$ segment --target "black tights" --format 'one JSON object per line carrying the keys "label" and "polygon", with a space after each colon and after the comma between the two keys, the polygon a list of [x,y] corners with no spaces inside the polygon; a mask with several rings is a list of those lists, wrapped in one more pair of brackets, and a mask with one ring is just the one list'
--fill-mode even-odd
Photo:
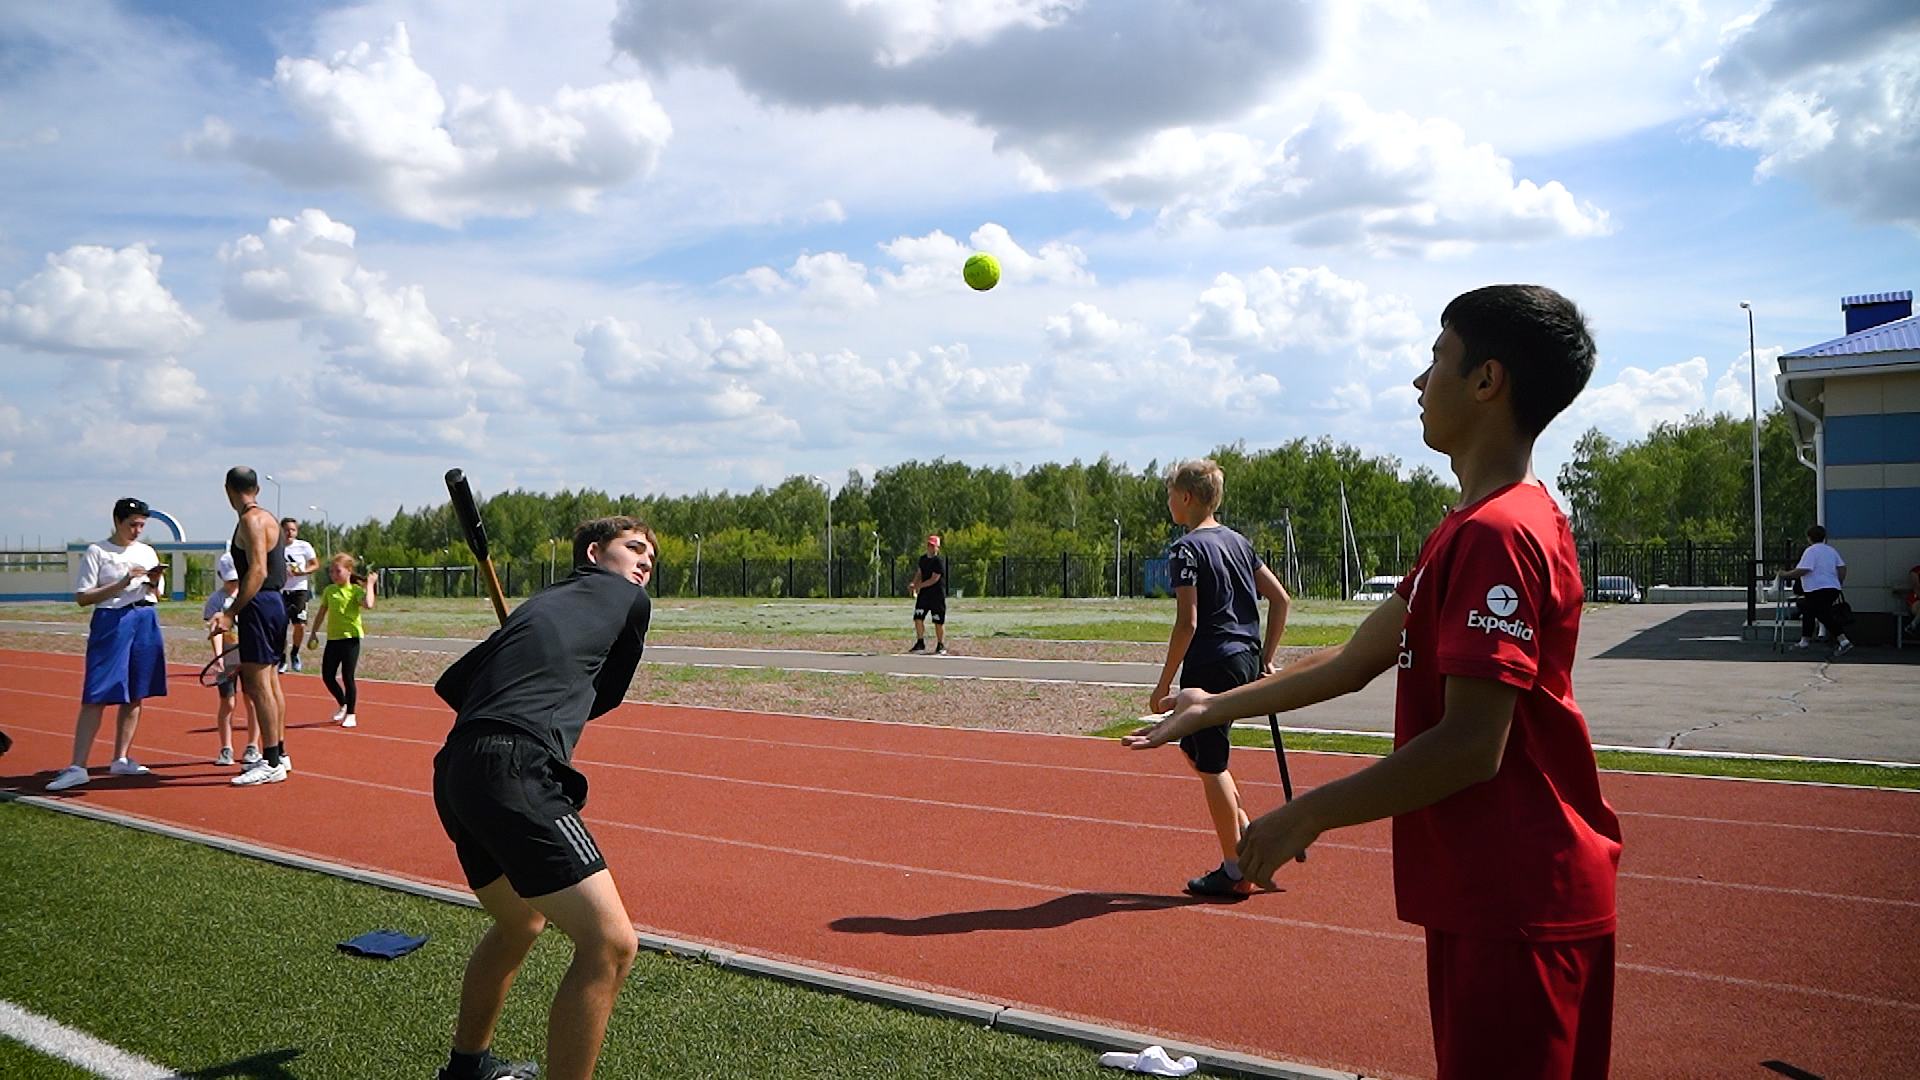
{"label": "black tights", "polygon": [[[331,638],[325,643],[322,664],[323,682],[338,704],[342,705],[350,715],[354,713],[357,701],[357,692],[355,676],[360,651],[361,639],[357,638]],[[336,673],[341,675],[341,682],[336,682]]]}

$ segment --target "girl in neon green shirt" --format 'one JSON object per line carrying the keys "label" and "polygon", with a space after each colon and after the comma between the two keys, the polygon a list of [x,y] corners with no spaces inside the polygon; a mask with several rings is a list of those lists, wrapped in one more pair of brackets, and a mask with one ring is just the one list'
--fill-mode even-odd
{"label": "girl in neon green shirt", "polygon": [[323,682],[340,707],[332,719],[344,727],[356,727],[356,670],[363,635],[362,610],[374,608],[378,574],[360,575],[354,571],[355,557],[343,552],[332,555],[328,565],[330,583],[320,594],[320,610],[312,631],[315,644],[321,641],[330,620],[333,632],[326,634],[322,665]]}

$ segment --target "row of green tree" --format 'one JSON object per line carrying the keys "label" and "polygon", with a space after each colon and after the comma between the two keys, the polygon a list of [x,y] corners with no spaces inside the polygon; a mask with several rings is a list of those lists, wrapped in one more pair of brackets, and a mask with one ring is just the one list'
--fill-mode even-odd
{"label": "row of green tree", "polygon": [[[1567,502],[1572,526],[1581,539],[1634,542],[1689,540],[1711,542],[1750,542],[1753,535],[1752,426],[1747,418],[1700,413],[1679,422],[1656,425],[1645,438],[1624,444],[1592,429],[1577,442],[1573,458],[1558,472],[1558,488]],[[1795,548],[1803,542],[1805,529],[1815,521],[1815,481],[1813,471],[1797,459],[1790,419],[1780,407],[1762,416],[1760,449],[1763,541],[1769,551]]]}
{"label": "row of green tree", "polygon": [[[1139,471],[1105,456],[1092,463],[1046,464],[1020,469],[947,460],[909,461],[867,474],[851,470],[831,495],[832,545],[843,566],[858,567],[919,551],[928,533],[941,533],[948,556],[970,560],[1072,556],[1111,560],[1116,547],[1136,555],[1157,554],[1178,531],[1166,514],[1164,476],[1156,461]],[[1400,461],[1329,441],[1298,439],[1267,450],[1225,445],[1212,454],[1226,475],[1222,518],[1267,551],[1281,551],[1289,524],[1299,552],[1338,556],[1342,490],[1366,573],[1403,569],[1422,538],[1457,499],[1457,490],[1424,466],[1403,474]],[[1742,541],[1753,535],[1749,423],[1733,416],[1701,414],[1657,426],[1643,439],[1624,443],[1591,429],[1556,478],[1579,539],[1609,541]],[[667,495],[508,491],[483,500],[482,513],[498,560],[553,564],[565,573],[574,525],[590,517],[623,514],[649,521],[660,534],[663,560],[689,566],[697,546],[710,562],[824,558],[830,500],[823,485],[802,475],[750,491]],[[441,503],[344,529],[340,544],[377,566],[461,565],[471,559],[449,507]],[[1815,514],[1813,473],[1797,461],[1788,418],[1778,409],[1764,417],[1762,432],[1764,523],[1769,548],[1794,546]]]}
{"label": "row of green tree", "polygon": [[[1046,464],[1020,469],[947,460],[909,461],[867,474],[851,470],[831,494],[832,545],[843,566],[860,566],[920,550],[928,533],[940,533],[949,557],[981,559],[1074,556],[1111,560],[1116,547],[1135,555],[1156,555],[1178,531],[1167,514],[1164,474],[1156,461],[1139,471],[1105,456],[1092,463]],[[1342,488],[1365,561],[1384,565],[1399,552],[1410,558],[1421,536],[1435,525],[1458,493],[1425,467],[1403,476],[1400,462],[1391,456],[1368,456],[1349,446],[1299,439],[1265,451],[1227,445],[1213,452],[1227,479],[1221,517],[1267,550],[1280,551],[1289,523],[1300,551],[1338,553]],[[828,494],[821,484],[801,475],[747,492],[681,495],[609,494],[592,490],[545,493],[516,490],[485,498],[480,509],[497,559],[566,567],[574,525],[591,517],[622,513],[650,522],[660,535],[663,561],[690,565],[697,545],[710,564],[739,559],[821,559],[827,546]],[[339,545],[377,566],[457,565],[470,558],[448,505],[398,511],[389,521],[370,520],[342,531]]]}

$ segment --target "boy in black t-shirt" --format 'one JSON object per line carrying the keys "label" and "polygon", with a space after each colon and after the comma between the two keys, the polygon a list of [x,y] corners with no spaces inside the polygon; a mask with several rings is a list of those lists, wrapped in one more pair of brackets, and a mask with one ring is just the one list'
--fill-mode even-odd
{"label": "boy in black t-shirt", "polygon": [[572,753],[586,723],[622,702],[640,659],[651,612],[646,586],[653,569],[655,539],[649,527],[628,517],[585,521],[575,533],[573,574],[522,603],[493,635],[452,664],[434,689],[458,714],[446,744],[434,760],[434,802],[466,877],[494,924],[475,948],[466,969],[452,1053],[438,1080],[495,1080],[533,1076],[532,1065],[494,1059],[488,1046],[514,977],[542,929],[551,922],[572,940],[574,956],[550,1009],[546,1076],[554,1080],[586,1080],[593,1073],[612,1006],[637,952],[637,936],[596,843],[578,815],[586,802],[587,779],[571,766]]}
{"label": "boy in black t-shirt", "polygon": [[[1216,694],[1250,682],[1273,670],[1273,656],[1283,633],[1291,599],[1279,580],[1260,560],[1247,539],[1214,519],[1223,493],[1223,473],[1215,462],[1207,459],[1178,463],[1167,471],[1169,513],[1189,530],[1169,550],[1170,576],[1177,602],[1177,615],[1160,681],[1150,696],[1150,707],[1157,712],[1173,708],[1172,681],[1178,672],[1182,687],[1196,687]],[[1200,777],[1223,860],[1218,867],[1187,883],[1187,891],[1195,895],[1238,898],[1254,891],[1239,869],[1236,848],[1248,821],[1228,766],[1230,726],[1203,729],[1179,741]],[[1270,619],[1263,640],[1260,630],[1257,597],[1268,599]]]}
{"label": "boy in black t-shirt", "polygon": [[944,565],[940,557],[941,537],[930,534],[927,538],[927,552],[919,559],[914,578],[908,587],[916,598],[914,617],[916,641],[909,651],[917,653],[925,652],[925,622],[930,616],[935,626],[936,638],[936,655],[944,655],[948,651],[944,643],[944,624],[946,620],[946,607],[944,595]]}

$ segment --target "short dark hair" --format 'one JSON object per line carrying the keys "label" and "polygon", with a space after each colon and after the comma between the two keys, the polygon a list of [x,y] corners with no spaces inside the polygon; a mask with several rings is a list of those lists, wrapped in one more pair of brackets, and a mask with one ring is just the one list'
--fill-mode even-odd
{"label": "short dark hair", "polygon": [[134,516],[150,516],[150,506],[144,501],[134,497],[125,497],[116,501],[113,508],[113,518],[116,524]]}
{"label": "short dark hair", "polygon": [[1817,543],[1825,542],[1827,531],[1821,524],[1814,524],[1808,528],[1806,535],[1810,542]]}
{"label": "short dark hair", "polygon": [[260,489],[257,475],[253,469],[242,466],[234,466],[227,471],[225,485],[227,489],[240,494],[252,494]]}
{"label": "short dark hair", "polygon": [[299,523],[296,518],[290,516],[288,517],[283,517],[280,521],[281,526],[293,525],[297,526]]}
{"label": "short dark hair", "polygon": [[1442,328],[1451,328],[1464,344],[1462,374],[1492,359],[1500,361],[1508,374],[1514,420],[1525,435],[1536,436],[1583,390],[1595,366],[1596,348],[1584,316],[1573,302],[1554,290],[1538,285],[1495,285],[1467,292],[1451,301],[1441,315]]}
{"label": "short dark hair", "polygon": [[589,520],[581,523],[575,531],[573,564],[577,567],[590,564],[587,554],[588,547],[593,544],[605,545],[619,535],[629,532],[639,532],[646,538],[653,549],[658,552],[658,541],[653,529],[642,521],[628,516],[612,516]]}

